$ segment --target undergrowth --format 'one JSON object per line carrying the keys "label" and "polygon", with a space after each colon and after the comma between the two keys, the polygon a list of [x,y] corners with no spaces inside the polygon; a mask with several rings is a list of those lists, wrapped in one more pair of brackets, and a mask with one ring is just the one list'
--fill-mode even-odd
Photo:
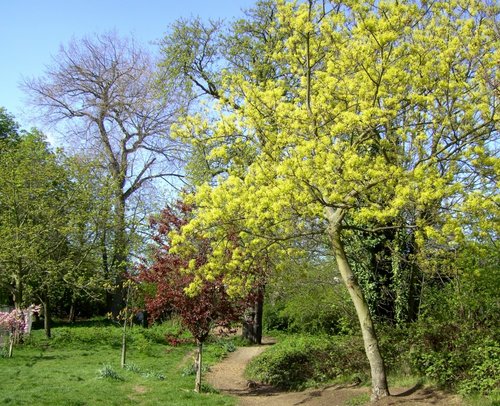
{"label": "undergrowth", "polygon": [[284,338],[268,350],[252,360],[247,367],[246,373],[249,379],[287,389],[297,390],[335,380],[360,382],[366,380],[369,369],[363,349],[362,341],[355,337],[342,336],[336,337],[296,335],[291,335]]}

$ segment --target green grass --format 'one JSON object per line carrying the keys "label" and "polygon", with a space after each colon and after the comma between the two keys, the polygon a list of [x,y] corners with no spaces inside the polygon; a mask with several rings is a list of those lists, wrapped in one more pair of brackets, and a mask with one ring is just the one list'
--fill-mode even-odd
{"label": "green grass", "polygon": [[[181,373],[193,360],[191,355],[195,346],[188,343],[173,347],[166,344],[160,344],[160,328],[145,331],[136,326],[131,333],[127,361],[130,367],[125,369],[120,368],[120,331],[118,327],[101,325],[97,327],[91,325],[84,327],[58,327],[53,330],[53,340],[44,340],[42,331],[34,331],[32,337],[26,344],[15,347],[13,358],[0,358],[0,405],[63,405],[67,406],[100,405],[173,405],[177,406],[206,405],[234,406],[235,400],[207,388],[209,393],[198,394],[193,392],[194,377]],[[207,345],[204,357],[207,364],[215,362],[226,353],[228,346],[227,342],[212,342]]]}
{"label": "green grass", "polygon": [[361,394],[353,397],[345,402],[344,401],[344,406],[360,406],[364,405],[369,404],[370,400],[370,395],[365,393],[366,394]]}
{"label": "green grass", "polygon": [[492,394],[487,398],[478,395],[466,397],[464,401],[467,406],[500,406],[500,391],[496,391],[496,392]]}

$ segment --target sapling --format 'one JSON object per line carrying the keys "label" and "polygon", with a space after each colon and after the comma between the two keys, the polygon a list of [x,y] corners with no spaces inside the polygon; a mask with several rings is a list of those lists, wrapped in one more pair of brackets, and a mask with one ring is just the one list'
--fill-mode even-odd
{"label": "sapling", "polygon": [[[125,304],[123,308],[116,317],[115,320],[118,323],[122,322],[122,337],[121,356],[121,360],[120,362],[121,368],[125,368],[126,364],[127,340],[127,335],[128,325],[131,325],[134,313],[130,308],[130,306],[133,301],[133,296],[137,289],[135,282],[132,278],[128,278],[123,284],[124,289],[126,289]],[[111,313],[107,315],[111,318],[112,314]]]}
{"label": "sapling", "polygon": [[202,361],[203,345],[213,328],[218,326],[227,327],[233,322],[240,319],[243,311],[247,306],[247,299],[235,299],[228,294],[222,276],[211,279],[197,280],[197,291],[191,294],[188,289],[196,279],[195,273],[186,271],[190,265],[196,267],[204,263],[210,254],[209,241],[204,239],[193,240],[193,247],[197,248],[189,255],[181,255],[170,252],[170,231],[177,231],[188,223],[191,211],[191,207],[183,203],[179,203],[174,207],[165,208],[159,218],[152,221],[152,225],[156,230],[155,240],[158,245],[154,253],[154,262],[150,265],[141,267],[138,279],[144,284],[152,287],[153,293],[146,294],[146,307],[153,320],[162,318],[166,314],[176,313],[180,318],[182,323],[189,331],[197,342],[197,353],[195,363],[196,374],[195,391],[201,393]]}

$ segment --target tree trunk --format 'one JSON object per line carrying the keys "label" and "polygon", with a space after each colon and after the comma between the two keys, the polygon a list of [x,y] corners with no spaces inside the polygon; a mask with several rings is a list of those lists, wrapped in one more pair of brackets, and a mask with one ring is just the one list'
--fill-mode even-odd
{"label": "tree trunk", "polygon": [[255,306],[256,308],[255,328],[254,331],[255,332],[256,344],[262,345],[263,316],[264,296],[264,287],[259,287],[258,299]]}
{"label": "tree trunk", "polygon": [[245,318],[242,325],[242,337],[246,339],[253,344],[262,344],[262,332],[263,314],[264,292],[264,287],[259,287],[257,297],[255,302],[252,307],[249,311],[248,317]]}
{"label": "tree trunk", "polygon": [[200,394],[202,390],[201,386],[202,378],[202,360],[203,342],[202,342],[198,340],[197,343],[198,347],[196,363],[195,364],[196,370],[195,391],[196,392]]}
{"label": "tree trunk", "polygon": [[123,310],[123,318],[124,320],[122,334],[122,342],[121,363],[121,367],[124,368],[126,363],[127,340],[127,327],[129,312],[129,307],[128,309],[130,297],[130,284],[127,289],[126,299],[125,304],[125,306]]}
{"label": "tree trunk", "polygon": [[126,361],[127,341],[126,343],[127,335],[127,315],[125,315],[125,318],[123,326],[122,335],[122,340],[121,359],[121,367],[125,369]]}
{"label": "tree trunk", "polygon": [[372,384],[372,402],[389,395],[386,374],[383,359],[380,352],[373,322],[369,310],[367,302],[355,276],[349,264],[341,238],[341,223],[345,214],[344,210],[338,209],[326,208],[325,210],[329,225],[328,231],[338,268],[355,307],[361,328],[365,350],[370,365]]}
{"label": "tree trunk", "polygon": [[115,279],[114,284],[115,284],[113,292],[112,290],[111,305],[111,313],[114,319],[118,319],[120,312],[125,305],[125,296],[123,284],[123,275],[119,275]]}
{"label": "tree trunk", "polygon": [[13,355],[13,349],[14,343],[16,339],[15,334],[16,334],[15,332],[11,332],[9,335],[9,343],[8,358],[11,358]]}
{"label": "tree trunk", "polygon": [[48,296],[45,296],[43,303],[42,303],[44,311],[44,327],[45,333],[47,338],[51,338],[51,326],[50,313],[49,300]]}
{"label": "tree trunk", "polygon": [[71,297],[71,301],[68,318],[68,322],[70,323],[74,323],[76,320],[76,300],[74,296],[74,294],[72,294]]}
{"label": "tree trunk", "polygon": [[120,311],[124,308],[126,297],[125,299],[126,293],[123,284],[127,269],[128,247],[126,232],[125,207],[125,198],[120,188],[117,192],[118,195],[116,199],[117,203],[116,207],[115,240],[115,251],[113,256],[114,274],[115,272],[114,278],[115,288],[113,292],[111,311],[113,317],[117,318]]}
{"label": "tree trunk", "polygon": [[68,318],[68,322],[72,324],[74,323],[76,319],[75,305],[73,302],[70,307]]}
{"label": "tree trunk", "polygon": [[23,294],[22,268],[21,264],[19,267],[17,274],[15,276],[15,287],[13,293],[13,299],[14,305],[17,310],[20,310],[22,306]]}
{"label": "tree trunk", "polygon": [[[100,243],[101,253],[102,269],[105,279],[109,282],[111,281],[110,266],[107,245],[107,232],[105,227],[102,232]],[[105,304],[106,312],[111,312],[113,300],[112,292],[108,289],[106,289],[105,294]]]}
{"label": "tree trunk", "polygon": [[408,246],[407,262],[409,263],[410,271],[410,287],[408,301],[408,322],[412,322],[416,321],[420,312],[420,299],[423,286],[422,272],[415,262],[414,258],[418,257],[419,253],[417,245],[415,241],[415,236],[412,232]]}
{"label": "tree trunk", "polygon": [[415,265],[411,264],[410,275],[410,285],[408,299],[408,317],[407,322],[414,322],[417,320],[419,312],[419,304],[420,292],[422,288],[421,283],[421,278],[419,278],[420,272]]}

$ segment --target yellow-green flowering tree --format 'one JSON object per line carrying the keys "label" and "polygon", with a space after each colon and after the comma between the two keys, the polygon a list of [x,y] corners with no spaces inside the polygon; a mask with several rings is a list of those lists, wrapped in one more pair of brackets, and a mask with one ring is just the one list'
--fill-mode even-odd
{"label": "yellow-green flowering tree", "polygon": [[[431,239],[444,245],[468,237],[470,229],[463,220],[465,211],[480,213],[489,225],[498,214],[498,161],[495,153],[498,143],[500,56],[498,31],[498,9],[483,2],[453,0],[428,2],[398,1],[290,2],[279,0],[275,5],[273,22],[266,29],[283,40],[259,50],[262,60],[273,60],[273,74],[257,78],[230,65],[221,74],[215,111],[189,116],[175,129],[178,135],[195,146],[203,145],[209,152],[207,158],[226,168],[221,176],[198,187],[193,197],[196,204],[196,217],[171,239],[175,250],[189,250],[190,234],[201,235],[212,240],[212,255],[204,266],[192,270],[198,274],[190,289],[195,293],[204,278],[210,280],[222,273],[235,294],[244,287],[245,272],[264,251],[276,258],[300,255],[303,240],[322,232],[328,239],[338,267],[358,315],[372,377],[372,399],[389,395],[384,365],[368,306],[344,247],[350,233],[402,229],[411,230],[422,250]],[[239,233],[239,241],[227,237]]]}

